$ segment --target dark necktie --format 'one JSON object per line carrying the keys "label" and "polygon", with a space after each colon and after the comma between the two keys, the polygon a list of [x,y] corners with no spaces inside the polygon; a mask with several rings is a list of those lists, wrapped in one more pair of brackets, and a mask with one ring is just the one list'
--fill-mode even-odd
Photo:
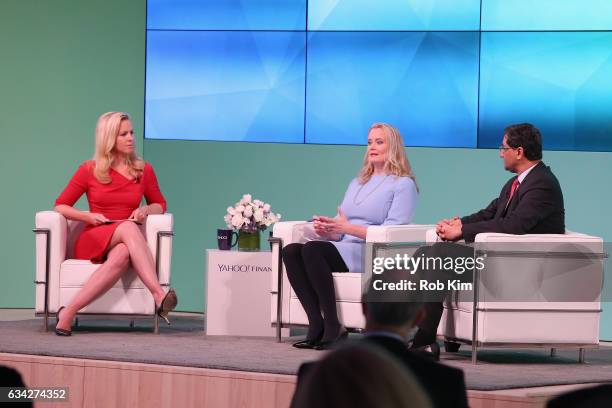
{"label": "dark necktie", "polygon": [[516,190],[518,187],[520,183],[518,180],[518,178],[516,178],[513,182],[511,188],[510,195],[505,207],[507,209],[514,195]]}

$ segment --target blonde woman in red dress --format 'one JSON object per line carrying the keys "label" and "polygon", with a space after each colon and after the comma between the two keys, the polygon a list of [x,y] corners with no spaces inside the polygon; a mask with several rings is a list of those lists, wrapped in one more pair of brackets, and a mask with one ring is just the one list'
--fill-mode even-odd
{"label": "blonde woman in red dress", "polygon": [[[139,226],[151,214],[163,214],[166,210],[166,202],[161,192],[152,166],[136,155],[133,127],[128,114],[120,112],[108,112],[99,117],[96,129],[95,159],[82,163],[55,203],[55,210],[68,219],[82,221],[88,224],[75,241],[74,258],[90,260],[101,265],[80,290],[70,304],[61,306],[57,314],[56,335],[71,336],[71,324],[78,311],[109,290],[126,270],[130,264],[153,296],[156,306],[157,314],[169,324],[167,314],[177,306],[177,296],[172,288],[166,293],[159,283],[153,259]],[[72,207],[83,194],[87,195],[90,212],[85,212]],[[141,206],[143,195],[148,205]]]}

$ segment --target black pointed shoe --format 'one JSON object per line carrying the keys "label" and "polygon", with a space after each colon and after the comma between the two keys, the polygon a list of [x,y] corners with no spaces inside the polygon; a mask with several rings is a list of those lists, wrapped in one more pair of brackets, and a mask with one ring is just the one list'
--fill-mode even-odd
{"label": "black pointed shoe", "polygon": [[160,317],[170,326],[170,322],[168,318],[168,315],[170,311],[174,310],[178,303],[178,300],[175,291],[171,288],[166,294],[162,300],[161,304],[157,307],[156,314]]}
{"label": "black pointed shoe", "polygon": [[72,330],[63,329],[56,327],[59,323],[59,318],[60,312],[64,309],[64,305],[57,310],[56,315],[56,323],[55,334],[59,336],[63,336],[68,337],[66,336],[71,336],[72,332]]}
{"label": "black pointed shoe", "polygon": [[314,348],[314,349],[319,350],[327,350],[333,347],[338,343],[348,338],[348,331],[343,327],[342,327],[339,334],[338,335],[335,339],[326,341],[322,341],[317,344]]}
{"label": "black pointed shoe", "polygon": [[292,344],[293,347],[300,349],[314,349],[320,342],[323,335],[323,333],[321,333],[321,334],[313,339],[306,339]]}
{"label": "black pointed shoe", "polygon": [[292,344],[293,347],[300,349],[313,349],[319,344],[319,340],[310,340],[306,339]]}

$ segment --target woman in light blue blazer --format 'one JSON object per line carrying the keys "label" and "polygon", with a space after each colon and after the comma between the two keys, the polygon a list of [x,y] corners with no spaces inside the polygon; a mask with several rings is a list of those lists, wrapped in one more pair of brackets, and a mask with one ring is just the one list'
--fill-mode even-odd
{"label": "woman in light blue blazer", "polygon": [[347,337],[347,331],[340,323],[337,315],[335,294],[332,272],[363,272],[364,242],[368,226],[377,225],[410,224],[412,220],[418,199],[418,186],[405,152],[403,140],[398,130],[389,124],[375,123],[368,132],[368,146],[359,175],[349,185],[336,217],[314,216],[314,228],[320,239],[304,243],[293,243],[283,249],[282,256],[289,280],[308,317],[309,325],[307,338],[292,345],[298,348],[328,349],[335,342]]}

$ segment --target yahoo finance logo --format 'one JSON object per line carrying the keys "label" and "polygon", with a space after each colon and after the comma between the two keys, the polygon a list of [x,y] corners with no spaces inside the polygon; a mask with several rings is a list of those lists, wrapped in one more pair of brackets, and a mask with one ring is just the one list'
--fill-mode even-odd
{"label": "yahoo finance logo", "polygon": [[272,268],[269,266],[254,265],[244,264],[218,264],[218,272],[242,272],[246,273],[251,272],[272,272]]}

